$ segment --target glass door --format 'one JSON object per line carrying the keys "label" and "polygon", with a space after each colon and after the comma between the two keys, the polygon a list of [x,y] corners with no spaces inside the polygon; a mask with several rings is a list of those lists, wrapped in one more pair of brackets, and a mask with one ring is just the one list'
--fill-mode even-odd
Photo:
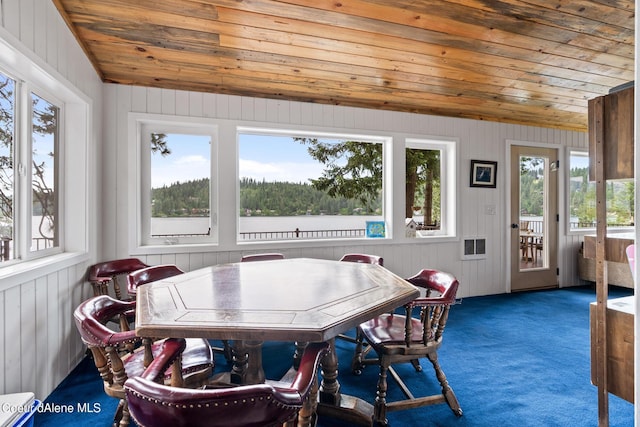
{"label": "glass door", "polygon": [[556,287],[558,283],[557,258],[558,223],[558,149],[522,146],[511,146],[511,225],[511,291]]}

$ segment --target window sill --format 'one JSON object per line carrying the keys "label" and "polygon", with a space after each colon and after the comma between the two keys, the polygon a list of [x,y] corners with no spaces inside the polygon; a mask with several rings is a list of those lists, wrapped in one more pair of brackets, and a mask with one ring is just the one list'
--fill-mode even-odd
{"label": "window sill", "polygon": [[90,256],[86,253],[83,252],[79,253],[65,253],[17,263],[4,267],[0,267],[0,292],[38,278],[61,270],[62,269],[87,261]]}

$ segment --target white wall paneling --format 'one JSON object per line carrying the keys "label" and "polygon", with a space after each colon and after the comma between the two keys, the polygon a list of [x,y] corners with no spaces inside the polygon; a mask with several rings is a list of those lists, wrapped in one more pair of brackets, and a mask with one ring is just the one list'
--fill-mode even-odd
{"label": "white wall paneling", "polygon": [[[98,257],[98,223],[101,219],[98,206],[97,185],[101,180],[102,157],[95,154],[101,150],[102,96],[103,85],[51,1],[33,0],[2,0],[0,38],[18,51],[35,65],[34,69],[41,69],[67,90],[75,93],[90,105],[88,128],[82,126],[73,130],[65,129],[66,133],[82,139],[83,147],[70,155],[77,156],[67,160],[65,180],[77,180],[78,185],[74,187],[81,194],[74,194],[71,199],[82,200],[86,210],[81,216],[76,212],[68,212],[64,215],[68,223],[66,233],[75,251],[89,242],[89,253],[57,256],[54,262],[41,261],[29,263],[30,268],[14,274],[20,268],[4,267],[0,272],[0,371],[0,394],[28,391],[34,391],[38,399],[44,399],[76,365],[85,352],[73,322],[72,311],[83,300],[92,294],[85,280],[87,266]],[[92,176],[77,176],[79,170],[86,169],[76,165],[89,163]],[[68,113],[77,112],[75,105]]]}
{"label": "white wall paneling", "polygon": [[[286,243],[247,247],[235,245],[235,188],[220,189],[220,245],[206,251],[177,254],[135,253],[149,263],[171,261],[186,269],[196,268],[210,262],[237,261],[242,254],[264,250],[277,250],[289,256],[304,256],[336,259],[348,251],[372,252],[384,256],[386,266],[405,278],[424,267],[444,268],[460,277],[462,297],[506,292],[505,269],[508,258],[506,240],[509,230],[504,210],[508,185],[505,173],[505,148],[508,140],[514,139],[526,143],[587,148],[586,134],[573,132],[479,121],[345,107],[222,95],[191,93],[153,88],[146,89],[127,86],[105,85],[105,129],[117,129],[105,133],[105,145],[116,149],[120,156],[115,168],[106,169],[104,179],[106,216],[115,216],[123,221],[131,221],[126,213],[127,196],[120,191],[112,192],[111,188],[123,188],[128,173],[124,155],[129,145],[125,119],[128,113],[154,113],[184,115],[196,118],[210,118],[212,123],[231,121],[240,125],[265,124],[282,127],[293,126],[318,130],[335,131],[381,132],[393,135],[397,145],[403,141],[403,136],[437,136],[458,140],[458,208],[460,217],[458,236],[484,236],[487,240],[487,255],[486,259],[461,261],[461,241],[439,242],[428,241],[412,242],[385,241],[360,243],[336,242],[330,247],[325,244],[291,245]],[[470,188],[468,184],[470,159],[498,160],[498,187],[494,189]],[[560,286],[577,285],[574,264],[579,236],[569,236],[562,234],[559,241],[561,271]],[[105,248],[117,248],[105,258],[114,258],[133,255],[126,250],[130,231],[126,226],[117,226],[109,222],[105,228]],[[220,125],[220,159],[226,165],[220,169],[224,179],[236,179],[228,164],[235,163],[234,127]],[[404,191],[404,183],[393,183],[394,191]],[[497,208],[495,214],[485,214],[487,205]]]}

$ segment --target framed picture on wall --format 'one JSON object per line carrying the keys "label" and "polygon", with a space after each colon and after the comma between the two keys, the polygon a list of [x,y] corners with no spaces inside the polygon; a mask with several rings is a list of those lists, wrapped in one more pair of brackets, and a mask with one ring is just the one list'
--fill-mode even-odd
{"label": "framed picture on wall", "polygon": [[497,162],[493,161],[471,160],[470,183],[470,187],[479,187],[496,188],[496,178]]}

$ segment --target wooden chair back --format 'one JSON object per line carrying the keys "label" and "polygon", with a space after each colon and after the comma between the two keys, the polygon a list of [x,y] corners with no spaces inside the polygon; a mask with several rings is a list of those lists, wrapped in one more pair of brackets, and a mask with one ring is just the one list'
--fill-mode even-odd
{"label": "wooden chair back", "polygon": [[241,258],[241,262],[261,261],[274,260],[278,260],[286,258],[283,254],[279,253],[261,253],[259,254],[253,254],[245,255]]}
{"label": "wooden chair back", "polygon": [[[124,384],[131,414],[139,426],[168,427],[226,427],[230,425],[240,427],[281,425],[295,417],[306,402],[310,406],[317,398],[317,381],[316,374],[321,360],[329,350],[328,343],[312,343],[305,348],[300,365],[294,378],[289,382],[279,382],[276,386],[267,383],[224,388],[185,389],[159,384],[158,375],[168,369],[169,364],[179,363],[183,346],[180,339],[169,339],[165,344],[163,351],[145,371],[141,376],[131,378]],[[306,419],[300,424],[307,425],[312,416],[312,412],[306,412]]]}
{"label": "wooden chair back", "polygon": [[138,287],[144,284],[185,273],[184,271],[172,264],[163,264],[147,267],[130,273],[126,276],[127,290],[130,295],[135,295]]}
{"label": "wooden chair back", "polygon": [[113,284],[116,299],[122,299],[121,290],[118,280],[119,276],[127,274],[149,266],[137,258],[127,258],[108,261],[95,264],[90,267],[88,273],[88,280],[93,286],[94,296],[101,295],[109,295],[108,290],[109,284]]}
{"label": "wooden chair back", "polygon": [[350,253],[342,256],[340,261],[351,262],[363,263],[376,264],[382,266],[384,265],[383,258],[379,256],[366,254],[354,253]]}

